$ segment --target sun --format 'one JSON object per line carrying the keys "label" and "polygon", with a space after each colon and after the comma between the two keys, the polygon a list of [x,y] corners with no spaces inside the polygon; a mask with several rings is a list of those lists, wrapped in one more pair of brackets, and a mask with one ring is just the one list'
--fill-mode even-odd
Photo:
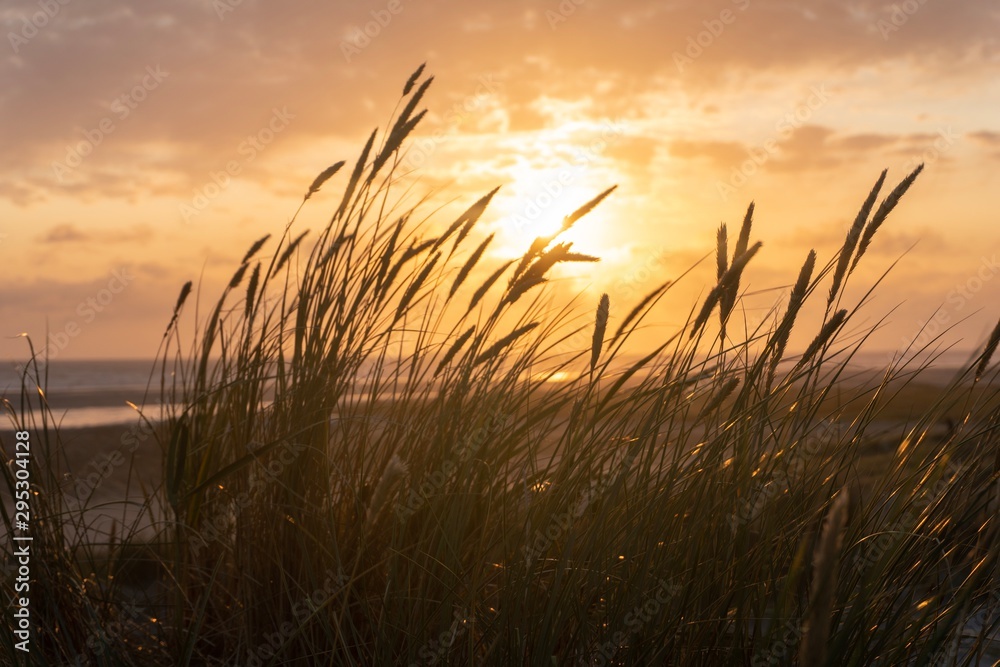
{"label": "sun", "polygon": [[608,151],[613,139],[604,136],[608,131],[599,122],[581,121],[518,137],[509,144],[511,161],[504,167],[504,180],[510,185],[504,188],[494,202],[501,216],[496,250],[510,256],[518,256],[526,250],[536,238],[558,235],[558,242],[572,243],[574,252],[599,256],[621,243],[620,234],[616,234],[615,213],[622,205],[619,194],[613,194],[575,222],[569,230],[562,231],[565,219],[613,185],[625,183],[625,175],[617,161]]}
{"label": "sun", "polygon": [[[564,169],[561,180],[559,170],[534,171],[530,179],[522,179],[502,203],[501,236],[504,250],[517,253],[522,252],[537,238],[555,235],[561,230],[566,217],[600,193],[601,189],[574,182],[567,174],[572,172]],[[601,206],[607,206],[606,201],[577,221],[570,229],[559,235],[558,242],[573,242],[576,252],[597,252],[606,240],[606,233],[610,218]]]}

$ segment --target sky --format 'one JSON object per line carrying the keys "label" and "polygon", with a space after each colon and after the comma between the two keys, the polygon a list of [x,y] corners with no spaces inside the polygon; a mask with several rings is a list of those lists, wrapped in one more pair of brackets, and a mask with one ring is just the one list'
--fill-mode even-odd
{"label": "sky", "polygon": [[[743,278],[750,297],[740,316],[752,325],[781,304],[810,248],[825,262],[837,251],[861,203],[884,168],[890,188],[922,161],[926,168],[884,226],[852,278],[849,293],[856,303],[881,278],[846,333],[857,336],[878,325],[865,349],[889,359],[926,325],[961,352],[980,346],[1000,315],[1000,116],[1000,6],[983,0],[831,1],[732,0],[647,2],[642,0],[265,2],[252,0],[149,0],[134,4],[105,0],[11,0],[0,9],[0,266],[0,359],[22,359],[27,353],[24,331],[54,359],[152,358],[182,283],[193,279],[211,301],[255,238],[283,230],[313,178],[336,160],[354,161],[372,128],[385,128],[408,75],[423,61],[435,79],[423,105],[430,109],[403,161],[413,174],[407,197],[427,197],[440,223],[496,186],[501,187],[476,234],[497,233],[488,261],[518,256],[534,238],[611,184],[618,189],[569,233],[576,251],[601,256],[601,263],[563,268],[550,286],[556,299],[578,296],[590,311],[605,291],[619,317],[664,279],[680,276],[710,253],[721,221],[734,238],[749,202],[755,202],[753,238],[765,244]],[[642,332],[640,343],[656,342],[676,330],[711,286],[715,260],[710,256],[685,277]],[[339,194],[333,184],[307,203],[296,228],[316,228],[328,219]],[[800,318],[807,343],[822,314]]]}

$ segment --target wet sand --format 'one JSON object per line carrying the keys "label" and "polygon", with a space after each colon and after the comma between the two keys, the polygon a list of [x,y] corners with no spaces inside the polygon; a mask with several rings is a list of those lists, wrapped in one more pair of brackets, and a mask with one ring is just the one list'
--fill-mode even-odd
{"label": "wet sand", "polygon": [[[59,485],[70,511],[86,505],[81,523],[92,537],[108,535],[114,526],[120,536],[123,525],[141,531],[148,529],[148,519],[141,510],[144,492],[152,494],[161,484],[161,451],[149,429],[140,428],[137,421],[133,426],[129,424],[60,430],[61,456],[49,451],[55,443],[45,441],[40,433],[31,433],[31,470],[34,478],[46,473],[46,467],[53,467],[59,477]],[[0,432],[0,437],[8,454],[13,453],[14,433],[5,429]],[[67,525],[67,534],[72,539],[77,537],[73,526]],[[13,499],[4,497],[4,504],[10,507]]]}

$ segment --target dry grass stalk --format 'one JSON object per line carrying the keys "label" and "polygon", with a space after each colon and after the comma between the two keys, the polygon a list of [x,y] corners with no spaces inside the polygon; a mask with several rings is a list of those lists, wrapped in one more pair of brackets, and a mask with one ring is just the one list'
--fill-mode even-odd
{"label": "dry grass stalk", "polygon": [[617,340],[636,317],[638,317],[653,300],[663,294],[669,287],[673,285],[674,281],[668,280],[647,294],[628,314],[623,320],[613,337],[612,342]]}
{"label": "dry grass stalk", "polygon": [[[736,273],[725,292],[720,297],[720,320],[722,328],[720,334],[721,339],[725,337],[725,324],[738,298],[741,274]],[[752,201],[748,208],[741,226],[740,232],[733,254],[732,264],[736,264],[737,260],[745,255],[748,248],[753,216],[755,206]]]}
{"label": "dry grass stalk", "polygon": [[550,236],[536,238],[522,257],[510,281],[511,286],[521,277],[535,258],[540,256],[557,237],[571,228],[580,218],[588,213],[615,190],[618,186],[612,186],[592,199],[565,218],[561,227],[558,231]]}
{"label": "dry grass stalk", "polygon": [[393,491],[399,481],[403,479],[408,471],[406,464],[394,453],[387,463],[371,497],[371,501],[367,509],[365,520],[366,530],[370,530],[389,502]]}
{"label": "dry grass stalk", "polygon": [[308,230],[304,231],[289,244],[283,252],[275,266],[272,274],[277,274],[282,268],[299,245],[308,232]]}
{"label": "dry grass stalk", "polygon": [[909,175],[904,178],[882,202],[865,229],[859,245],[857,254],[851,266],[852,271],[868,247],[874,235],[887,217],[924,168],[922,162]]}
{"label": "dry grass stalk", "polygon": [[406,311],[419,290],[423,285],[441,257],[441,253],[437,252],[432,258],[423,268],[414,281],[407,289],[402,298],[397,308],[395,316],[396,320],[400,319]]}
{"label": "dry grass stalk", "polygon": [[414,84],[419,78],[426,66],[426,62],[420,65],[411,75],[405,83],[402,94],[404,97],[410,93]]}
{"label": "dry grass stalk", "polygon": [[248,284],[247,293],[245,299],[245,304],[244,319],[249,321],[254,308],[254,299],[259,280],[261,266],[260,262],[257,262]]}
{"label": "dry grass stalk", "polygon": [[740,379],[735,377],[729,379],[716,394],[709,401],[703,408],[697,420],[699,420],[708,416],[731,396],[740,383]]}
{"label": "dry grass stalk", "polygon": [[241,264],[246,264],[260,249],[264,244],[270,238],[271,234],[269,233],[257,240],[250,248],[244,257],[241,261]]}
{"label": "dry grass stalk", "polygon": [[592,345],[590,364],[590,372],[593,374],[601,352],[609,316],[609,297],[606,293],[601,296],[597,310]]}
{"label": "dry grass stalk", "polygon": [[691,329],[690,338],[694,338],[707,321],[714,307],[739,279],[742,272],[748,263],[762,247],[762,242],[757,242],[742,255],[734,261],[718,283],[709,294]]}
{"label": "dry grass stalk", "polygon": [[506,300],[509,303],[514,303],[530,289],[547,281],[545,274],[556,264],[562,262],[595,262],[600,260],[596,257],[570,252],[572,243],[561,243],[541,255],[523,274],[519,279],[512,280]]}
{"label": "dry grass stalk", "polygon": [[176,322],[181,308],[192,291],[193,281],[187,281],[182,287],[178,298],[174,307],[172,315],[164,333],[164,337],[166,337]]}
{"label": "dry grass stalk", "polygon": [[610,187],[589,201],[565,218],[559,233],[565,232],[570,229],[578,220],[591,211],[602,201],[617,189],[617,185]]}
{"label": "dry grass stalk", "polygon": [[347,213],[349,208],[355,200],[354,195],[364,170],[367,163],[368,157],[373,147],[377,133],[377,129],[372,131],[367,141],[358,158],[339,206],[331,221],[341,219]]}
{"label": "dry grass stalk", "polygon": [[467,309],[467,313],[473,309],[508,268],[513,264],[514,260],[509,260],[498,267],[477,289],[470,300],[470,303]]}
{"label": "dry grass stalk", "polygon": [[809,611],[803,630],[803,637],[800,649],[800,664],[818,667],[826,664],[832,612],[836,594],[841,547],[848,516],[849,502],[848,488],[844,487],[838,494],[828,514],[814,555],[810,605]]}
{"label": "dry grass stalk", "polygon": [[304,197],[303,201],[307,201],[314,194],[319,191],[323,184],[339,171],[345,164],[345,161],[339,161],[326,169],[318,175],[308,189]]}
{"label": "dry grass stalk", "polygon": [[402,143],[424,116],[427,110],[422,111],[415,117],[411,118],[411,115],[433,81],[435,77],[431,77],[423,82],[407,103],[389,133],[384,145],[374,159],[371,169],[371,177],[375,176],[381,169],[392,155],[399,149]]}
{"label": "dry grass stalk", "polygon": [[753,215],[755,207],[755,203],[751,202],[748,207],[746,214],[742,223],[740,232],[733,255],[734,260],[745,252],[749,246],[749,240],[752,224]]}
{"label": "dry grass stalk", "polygon": [[234,274],[229,283],[228,286],[229,289],[235,289],[241,282],[248,267],[249,264],[243,263]]}
{"label": "dry grass stalk", "polygon": [[457,230],[461,229],[449,254],[449,257],[458,247],[467,236],[485,211],[491,200],[498,191],[500,187],[496,187],[478,200],[457,218],[439,238],[434,247],[436,249],[446,241]]}
{"label": "dry grass stalk", "polygon": [[477,366],[499,355],[500,352],[524,335],[536,328],[541,323],[537,322],[532,322],[513,331],[495,343],[477,357],[473,366]]}
{"label": "dry grass stalk", "polygon": [[805,300],[808,287],[815,266],[816,256],[815,250],[811,250],[801,269],[797,280],[790,295],[789,302],[786,312],[773,337],[774,345],[771,362],[771,374],[773,374],[784,353],[788,338],[793,328],[797,314]]}
{"label": "dry grass stalk", "polygon": [[799,368],[807,364],[819,351],[825,344],[831,340],[846,318],[848,313],[847,309],[842,309],[834,314],[826,323],[804,352],[796,367]]}
{"label": "dry grass stalk", "polygon": [[860,237],[866,221],[888,172],[884,169],[879,178],[863,204],[847,234],[846,238],[839,255],[837,266],[835,270],[827,304],[828,308],[832,304],[840,289],[842,281],[846,275],[849,264]]}
{"label": "dry grass stalk", "polygon": [[717,246],[716,250],[717,264],[717,281],[721,281],[728,268],[728,249],[727,228],[725,223],[721,223],[717,233]]}
{"label": "dry grass stalk", "polygon": [[440,373],[451,361],[472,335],[475,330],[475,326],[470,326],[450,347],[438,365],[434,373],[434,377],[437,377]]}
{"label": "dry grass stalk", "polygon": [[455,293],[464,282],[473,268],[478,263],[486,249],[494,238],[495,234],[492,234],[480,244],[461,268],[449,291],[448,299],[452,298]]}
{"label": "dry grass stalk", "polygon": [[989,338],[986,346],[975,371],[975,382],[980,381],[985,372],[1000,341],[1000,321],[998,321]]}

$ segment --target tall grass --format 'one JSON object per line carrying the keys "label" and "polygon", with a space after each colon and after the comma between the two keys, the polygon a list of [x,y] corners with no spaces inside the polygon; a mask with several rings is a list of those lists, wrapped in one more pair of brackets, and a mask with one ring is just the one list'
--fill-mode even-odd
{"label": "tall grass", "polygon": [[[593,345],[568,356],[556,352],[573,335],[571,307],[553,310],[544,285],[563,262],[595,262],[558,238],[611,192],[607,190],[568,215],[559,233],[535,240],[522,257],[487,267],[492,236],[475,231],[496,190],[486,194],[453,221],[433,226],[397,197],[398,162],[424,111],[416,112],[431,80],[420,69],[405,85],[402,110],[382,134],[373,131],[352,168],[339,161],[318,176],[302,199],[320,202],[335,182],[343,191],[328,224],[313,235],[286,229],[253,244],[190,341],[181,332],[193,287],[185,284],[161,345],[157,377],[165,414],[146,416],[163,465],[163,482],[143,506],[156,521],[156,539],[126,533],[97,546],[80,534],[69,545],[61,527],[81,515],[58,494],[58,461],[36,463],[39,568],[34,664],[538,664],[761,665],[806,662],[833,665],[965,664],[992,649],[997,615],[998,400],[991,358],[1000,330],[927,412],[912,421],[888,461],[864,477],[872,427],[891,398],[917,377],[916,349],[847,401],[837,400],[864,337],[842,342],[861,305],[845,306],[847,283],[877,231],[921,169],[907,176],[869,218],[886,174],[881,175],[840,248],[824,265],[809,252],[782,313],[737,341],[732,316],[741,309],[740,281],[763,246],[751,240],[753,205],[747,213],[731,258],[724,226],[717,235],[717,283],[680,328],[651,350],[634,349],[634,334],[673,285],[673,276],[634,305],[601,298],[587,333]],[[100,631],[122,615],[127,593],[114,577],[136,550],[155,560],[156,599],[145,603],[126,632]],[[813,332],[804,354],[784,358],[792,329]],[[806,322],[802,306],[813,298],[826,298],[823,319]],[[938,421],[957,412],[957,426],[943,442],[932,437]],[[19,429],[34,398],[25,393],[20,411],[7,408]],[[14,657],[12,624],[0,631],[0,649]],[[57,430],[33,423],[48,438],[46,451],[59,452]],[[984,619],[976,636],[960,642],[971,618]],[[24,388],[44,384],[36,368]]]}

